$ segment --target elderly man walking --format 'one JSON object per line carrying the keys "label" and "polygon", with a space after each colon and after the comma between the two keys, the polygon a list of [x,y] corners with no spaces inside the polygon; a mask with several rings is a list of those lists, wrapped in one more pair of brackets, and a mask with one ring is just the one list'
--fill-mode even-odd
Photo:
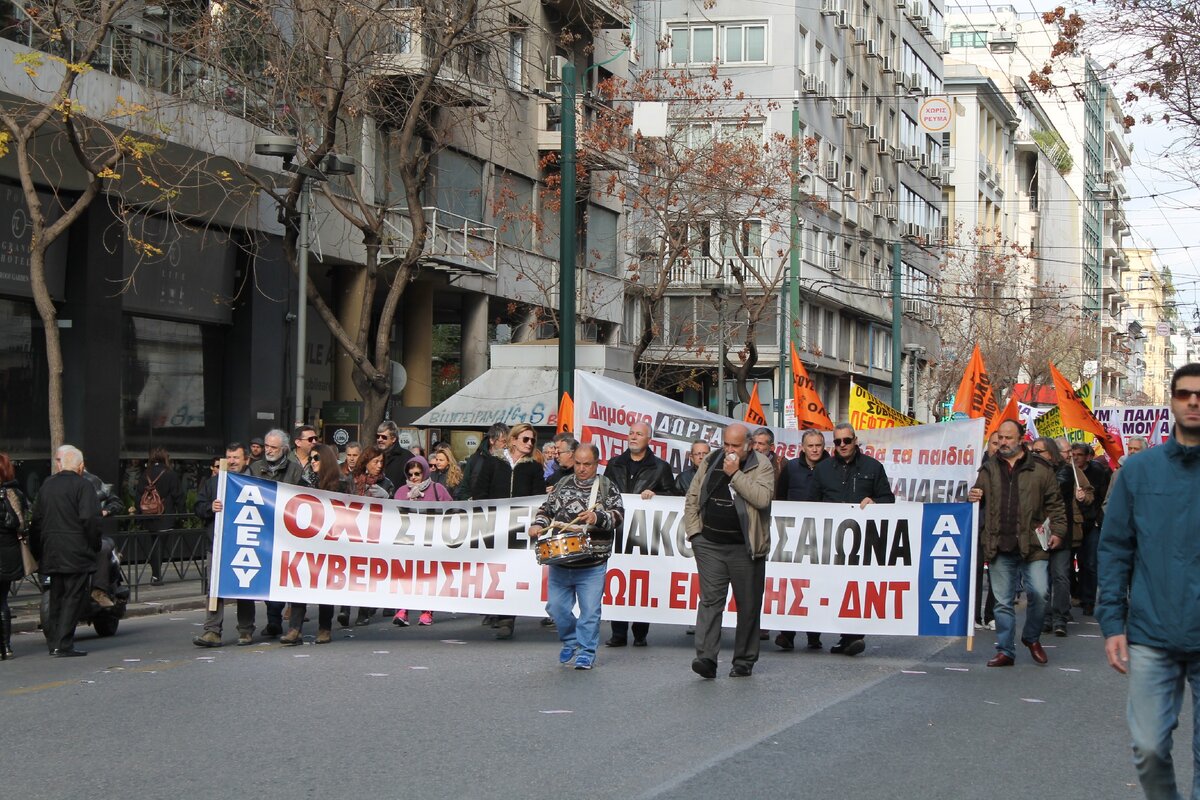
{"label": "elderly man walking", "polygon": [[710,454],[700,465],[685,497],[684,516],[685,533],[693,549],[700,582],[701,597],[697,613],[695,643],[697,656],[692,663],[692,670],[705,679],[716,678],[723,612],[731,585],[738,610],[731,677],[749,677],[759,656],[761,615],[766,560],[770,547],[770,511],[775,485],[775,471],[767,457],[752,450],[747,426],[737,423],[724,428],[722,449]]}
{"label": "elderly man walking", "polygon": [[1134,762],[1145,796],[1153,800],[1179,800],[1172,754],[1172,734],[1177,725],[1187,683],[1191,687],[1193,734],[1193,782],[1190,797],[1200,799],[1200,577],[1196,568],[1200,563],[1200,500],[1195,489],[1200,483],[1200,363],[1190,363],[1176,370],[1171,380],[1171,407],[1175,424],[1170,440],[1128,460],[1113,484],[1099,543],[1099,597],[1096,616],[1103,632],[1108,663],[1118,672],[1129,675],[1127,718],[1133,741]]}
{"label": "elderly man walking", "polygon": [[[981,546],[989,565],[990,582],[995,595],[996,655],[986,663],[990,667],[1006,667],[1015,664],[1015,618],[1014,603],[1018,585],[1017,574],[1021,573],[1028,603],[1021,641],[1037,664],[1044,665],[1049,661],[1040,641],[1049,586],[1048,551],[1056,549],[1063,543],[1067,530],[1065,508],[1054,469],[1044,460],[1027,452],[1021,442],[1024,431],[1019,423],[1009,420],[999,426],[996,436],[999,445],[995,455],[980,467],[976,483],[967,496],[972,503],[987,499],[981,524]],[[1049,529],[1046,545],[1039,539],[1038,528],[1049,519]]]}

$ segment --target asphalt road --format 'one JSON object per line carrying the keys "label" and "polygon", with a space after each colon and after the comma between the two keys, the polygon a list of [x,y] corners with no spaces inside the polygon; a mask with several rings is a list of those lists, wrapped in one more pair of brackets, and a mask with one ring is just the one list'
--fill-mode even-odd
{"label": "asphalt road", "polygon": [[[378,623],[336,633],[332,645],[289,648],[271,644],[203,650],[190,644],[203,615],[195,611],[125,621],[115,638],[99,639],[83,628],[78,645],[91,653],[86,659],[48,659],[39,633],[16,636],[17,659],[0,665],[0,792],[14,798],[460,798],[1022,798],[1139,798],[1123,717],[1125,685],[1105,664],[1096,625],[1071,625],[1071,638],[1047,640],[1050,665],[1038,668],[1025,656],[1013,669],[986,669],[992,640],[980,637],[972,654],[957,640],[874,637],[858,659],[801,651],[784,654],[768,643],[752,679],[718,678],[706,683],[690,673],[691,641],[679,627],[655,626],[647,649],[602,650],[597,668],[585,673],[558,667],[556,635],[533,620],[520,620],[514,641],[499,642],[472,617],[439,616],[434,627],[401,629]],[[1175,746],[1182,786],[1191,782],[1189,717]],[[230,608],[226,638],[234,638]]]}

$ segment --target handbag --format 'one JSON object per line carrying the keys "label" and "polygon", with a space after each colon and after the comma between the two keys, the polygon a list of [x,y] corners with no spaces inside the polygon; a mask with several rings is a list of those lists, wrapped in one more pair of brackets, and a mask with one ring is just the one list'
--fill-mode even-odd
{"label": "handbag", "polygon": [[6,499],[9,506],[18,520],[18,539],[25,576],[36,574],[38,570],[38,563],[31,550],[26,529],[26,521],[21,509],[21,504],[14,490],[10,488],[6,490]]}

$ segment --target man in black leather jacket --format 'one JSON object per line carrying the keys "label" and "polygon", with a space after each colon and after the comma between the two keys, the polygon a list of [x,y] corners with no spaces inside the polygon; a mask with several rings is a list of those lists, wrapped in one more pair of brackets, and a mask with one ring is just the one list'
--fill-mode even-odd
{"label": "man in black leather jacket", "polygon": [[116,531],[115,522],[112,518],[122,513],[125,507],[121,499],[112,492],[111,484],[104,483],[101,478],[89,472],[85,467],[81,476],[92,485],[96,493],[100,508],[101,520],[97,523],[101,533],[100,550],[97,556],[96,567],[92,582],[91,597],[101,607],[109,608],[115,604],[112,598],[111,554],[114,548],[114,541],[110,535]]}
{"label": "man in black leather jacket", "polygon": [[[676,484],[669,464],[656,456],[649,449],[652,433],[649,423],[639,422],[630,426],[626,450],[608,462],[604,475],[624,494],[637,494],[643,499],[650,499],[657,494],[676,495]],[[609,647],[621,647],[627,644],[629,623],[625,621],[612,621],[611,626],[612,637],[604,643]],[[633,626],[634,646],[645,646],[650,623],[636,622]]]}

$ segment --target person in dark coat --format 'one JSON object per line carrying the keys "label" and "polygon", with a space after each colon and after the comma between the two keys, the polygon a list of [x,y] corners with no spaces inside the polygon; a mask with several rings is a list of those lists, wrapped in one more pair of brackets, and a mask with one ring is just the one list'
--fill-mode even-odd
{"label": "person in dark coat", "polygon": [[[508,431],[508,449],[503,458],[496,458],[485,462],[481,471],[481,478],[487,471],[488,466],[492,466],[492,476],[486,483],[489,492],[500,492],[504,498],[544,495],[546,485],[542,467],[532,456],[537,445],[536,433],[529,423],[519,423]],[[495,619],[496,638],[504,640],[511,639],[515,625],[515,616],[502,616]],[[499,477],[508,474],[508,486],[506,492]]]}
{"label": "person in dark coat", "polygon": [[[800,502],[819,502],[820,495],[815,478],[815,470],[818,465],[829,458],[825,445],[824,435],[818,431],[808,429],[802,436],[800,456],[787,462],[782,469],[777,486],[776,499]],[[794,650],[795,631],[781,631],[775,638],[774,643],[783,650]],[[820,633],[810,632],[806,635],[808,649],[816,650],[822,647]]]}
{"label": "person in dark coat", "polygon": [[[162,518],[144,521],[144,529],[154,534],[169,530],[175,525],[173,515],[183,513],[185,504],[182,483],[178,475],[172,468],[167,450],[161,447],[155,447],[149,453],[148,466],[139,479],[135,491],[135,507],[130,513],[147,514],[148,510],[142,507],[142,498],[147,488],[152,482],[163,502]],[[158,536],[151,539],[149,558],[152,576],[150,585],[157,586],[162,585],[162,553],[165,545]]]}
{"label": "person in dark coat", "polygon": [[124,503],[112,490],[111,484],[104,483],[101,478],[88,471],[86,465],[82,476],[92,485],[96,492],[101,511],[101,519],[99,523],[101,544],[97,558],[96,571],[93,577],[91,595],[93,600],[103,607],[111,607],[115,604],[112,598],[112,552],[115,546],[112,535],[116,533],[116,517],[124,511]]}
{"label": "person in dark coat", "polygon": [[376,448],[384,454],[384,473],[394,487],[400,487],[406,483],[405,468],[409,460],[413,457],[413,453],[399,444],[398,438],[399,432],[397,425],[392,420],[386,420],[377,427],[376,438]]}
{"label": "person in dark coat", "polygon": [[489,459],[504,459],[504,454],[507,448],[509,427],[502,423],[495,423],[490,427],[475,453],[469,457],[463,470],[463,482],[466,487],[467,500],[498,499],[504,497],[509,476],[495,474],[499,466]]}
{"label": "person in dark coat", "polygon": [[[219,472],[205,479],[198,493],[193,511],[200,520],[205,523],[208,537],[208,559],[211,573],[216,573],[219,567],[212,559],[216,514],[223,511],[223,504],[218,494],[220,478]],[[217,598],[207,611],[202,633],[193,638],[193,644],[200,647],[219,647],[222,643],[225,598]],[[255,606],[253,600],[237,599],[236,604],[238,646],[252,645],[252,637],[255,627]],[[225,458],[227,471],[232,474],[246,474],[249,469],[249,455],[246,447],[237,441],[226,446]]]}
{"label": "person in dark coat", "polygon": [[[649,424],[644,422],[636,422],[629,427],[626,450],[608,462],[604,476],[623,494],[636,494],[646,501],[658,494],[671,496],[676,494],[676,485],[670,466],[651,452],[649,446],[654,434]],[[626,646],[630,625],[627,621],[613,620],[611,624],[611,638],[605,642],[605,647],[621,647]],[[632,626],[635,646],[646,647],[649,623],[636,621]]]}
{"label": "person in dark coat", "polygon": [[39,571],[50,578],[49,614],[44,632],[51,657],[71,657],[87,655],[74,647],[75,629],[82,606],[87,601],[99,543],[98,521],[100,508],[94,486],[83,477],[84,462],[82,453],[74,446],[64,445],[56,452],[57,471],[42,486],[33,511],[30,538],[31,547],[39,560]]}
{"label": "person in dark coat", "polygon": [[25,525],[29,518],[29,503],[15,478],[15,470],[7,454],[0,453],[0,660],[6,660],[12,657],[11,640],[11,612],[8,599],[12,583],[21,580],[25,574],[20,545],[20,536],[25,535]]}
{"label": "person in dark coat", "polygon": [[711,445],[703,439],[697,439],[692,442],[689,454],[687,466],[680,472],[676,479],[676,491],[679,496],[685,496],[699,466],[711,451]]}
{"label": "person in dark coat", "polygon": [[[879,461],[862,453],[858,447],[856,433],[851,425],[843,423],[836,426],[833,435],[834,457],[822,461],[813,471],[819,502],[854,503],[863,508],[872,503],[894,503],[895,499],[885,469]],[[841,634],[839,642],[830,648],[830,653],[854,656],[865,651],[865,637],[857,634]]]}

